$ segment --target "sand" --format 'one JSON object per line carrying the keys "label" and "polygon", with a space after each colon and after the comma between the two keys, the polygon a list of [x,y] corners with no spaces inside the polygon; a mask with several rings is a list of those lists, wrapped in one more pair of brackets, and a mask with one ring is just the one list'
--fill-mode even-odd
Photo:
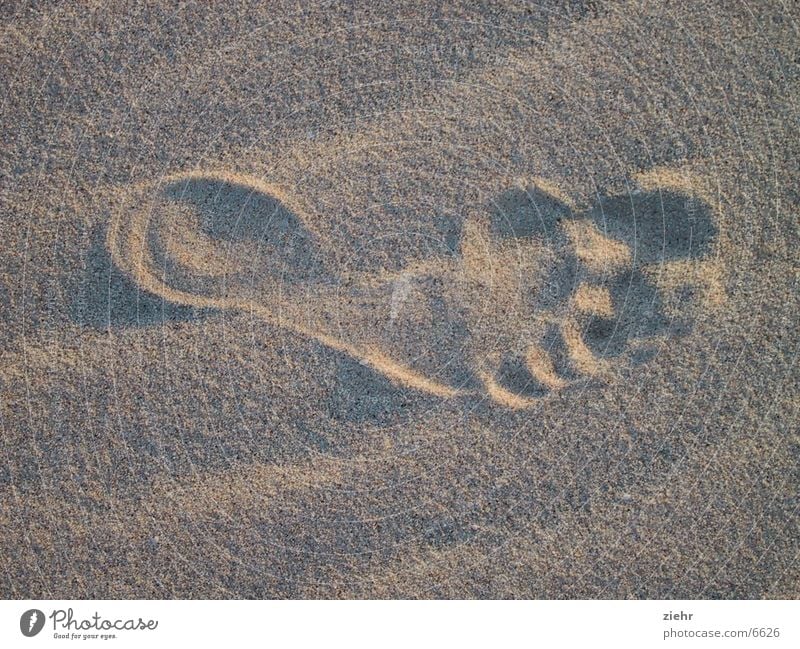
{"label": "sand", "polygon": [[798,385],[798,11],[780,3],[552,2],[532,4],[410,3],[374,8],[333,3],[299,9],[291,3],[69,7],[19,3],[2,9],[3,116],[0,374],[0,596],[11,598],[796,598],[800,593]]}

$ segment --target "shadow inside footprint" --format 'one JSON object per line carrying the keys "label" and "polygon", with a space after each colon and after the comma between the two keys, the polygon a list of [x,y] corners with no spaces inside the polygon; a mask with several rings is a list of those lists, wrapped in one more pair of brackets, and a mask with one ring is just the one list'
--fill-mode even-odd
{"label": "shadow inside footprint", "polygon": [[73,321],[80,325],[100,329],[158,325],[167,322],[193,321],[203,317],[210,311],[176,304],[145,291],[114,265],[106,245],[104,228],[98,227],[92,235],[91,245],[85,256],[85,271],[70,307],[70,314]]}
{"label": "shadow inside footprint", "polygon": [[572,212],[569,207],[554,197],[535,187],[525,189],[514,188],[503,193],[493,199],[490,214],[491,231],[494,236],[504,239],[515,239],[536,237],[549,242],[562,242],[564,237],[563,230],[558,226],[562,219],[572,218]]}
{"label": "shadow inside footprint", "polygon": [[348,356],[342,356],[336,360],[336,379],[330,390],[327,405],[328,412],[333,419],[357,423],[371,422],[380,425],[401,420],[408,415],[413,405],[419,401],[419,397],[394,385],[389,379]]}
{"label": "shadow inside footprint", "polygon": [[[536,255],[541,248],[525,244],[537,240],[546,250],[543,280],[531,282],[527,302],[532,314],[546,314],[555,321],[534,343],[533,357],[509,354],[499,363],[494,376],[500,387],[517,396],[534,399],[592,374],[600,367],[593,360],[631,355],[631,363],[647,360],[648,344],[633,344],[636,340],[687,334],[691,323],[673,312],[673,295],[667,308],[667,297],[656,285],[651,273],[661,264],[703,259],[709,254],[717,233],[710,206],[696,197],[669,190],[641,192],[620,196],[604,196],[587,211],[575,215],[568,205],[543,190],[514,188],[496,197],[490,205],[490,232],[497,240],[517,243],[520,255]],[[570,317],[580,331],[570,330]],[[579,301],[571,302],[581,290]],[[677,297],[681,305],[688,301]]]}
{"label": "shadow inside footprint", "polygon": [[593,352],[602,356],[616,356],[622,354],[630,340],[672,333],[686,333],[688,325],[684,320],[672,320],[665,314],[663,298],[654,284],[641,270],[646,265],[652,266],[673,261],[698,259],[707,255],[717,234],[709,206],[698,198],[669,191],[655,191],[603,198],[587,214],[602,233],[624,243],[631,249],[633,258],[631,266],[604,282],[611,295],[614,308],[614,318],[593,318],[584,333],[585,341]]}
{"label": "shadow inside footprint", "polygon": [[707,255],[717,234],[710,207],[698,198],[671,191],[651,191],[618,196],[603,196],[586,214],[604,235],[623,242],[630,246],[635,261],[648,264],[681,259],[695,259]]}
{"label": "shadow inside footprint", "polygon": [[533,377],[524,360],[518,356],[510,356],[504,359],[497,370],[496,379],[500,386],[516,395],[522,396],[528,398],[537,398],[545,396],[550,390]]}
{"label": "shadow inside footprint", "polygon": [[210,177],[199,176],[173,181],[164,187],[162,194],[168,200],[192,208],[197,219],[196,228],[211,241],[222,245],[231,259],[231,267],[241,266],[280,277],[283,282],[300,283],[319,278],[326,273],[317,242],[300,218],[277,198],[247,184]]}
{"label": "shadow inside footprint", "polygon": [[613,318],[594,317],[589,323],[584,333],[584,340],[591,350],[599,356],[618,356],[625,352],[630,340],[666,334],[669,330],[671,322],[665,313],[662,297],[657,289],[642,272],[629,270],[617,276],[605,284],[611,294],[614,311]]}
{"label": "shadow inside footprint", "polygon": [[582,276],[578,259],[562,226],[563,222],[576,218],[571,208],[556,198],[536,187],[522,188],[517,187],[502,193],[492,201],[490,212],[490,233],[500,241],[516,241],[524,247],[525,242],[536,239],[541,242],[554,252],[557,262],[546,268],[542,282],[544,290],[537,286],[531,286],[527,298],[530,307],[537,311],[552,309],[565,302],[576,288]]}

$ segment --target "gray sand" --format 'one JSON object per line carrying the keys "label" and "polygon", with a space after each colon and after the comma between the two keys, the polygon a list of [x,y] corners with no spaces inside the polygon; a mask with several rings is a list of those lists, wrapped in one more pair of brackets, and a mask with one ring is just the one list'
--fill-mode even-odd
{"label": "gray sand", "polygon": [[386,3],[384,8],[335,3],[304,9],[288,3],[88,8],[35,2],[5,4],[0,11],[2,47],[0,327],[0,598],[797,598],[800,594],[798,383],[798,10],[781,2],[614,3],[547,0],[528,7],[519,3]]}

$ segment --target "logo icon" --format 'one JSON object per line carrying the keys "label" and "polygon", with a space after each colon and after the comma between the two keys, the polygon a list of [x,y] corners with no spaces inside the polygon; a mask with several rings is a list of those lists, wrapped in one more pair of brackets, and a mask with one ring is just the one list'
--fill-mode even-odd
{"label": "logo icon", "polygon": [[41,610],[35,609],[30,609],[22,614],[20,621],[20,629],[23,635],[27,637],[32,637],[38,634],[43,628],[45,621],[45,615]]}

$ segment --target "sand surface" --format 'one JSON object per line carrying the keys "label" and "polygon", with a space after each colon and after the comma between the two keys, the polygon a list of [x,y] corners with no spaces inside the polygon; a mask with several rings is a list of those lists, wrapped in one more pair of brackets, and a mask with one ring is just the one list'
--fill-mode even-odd
{"label": "sand surface", "polygon": [[800,10],[786,2],[546,2],[525,3],[281,3],[9,3],[0,9],[2,71],[0,183],[0,598],[795,598],[800,596],[798,352]]}

